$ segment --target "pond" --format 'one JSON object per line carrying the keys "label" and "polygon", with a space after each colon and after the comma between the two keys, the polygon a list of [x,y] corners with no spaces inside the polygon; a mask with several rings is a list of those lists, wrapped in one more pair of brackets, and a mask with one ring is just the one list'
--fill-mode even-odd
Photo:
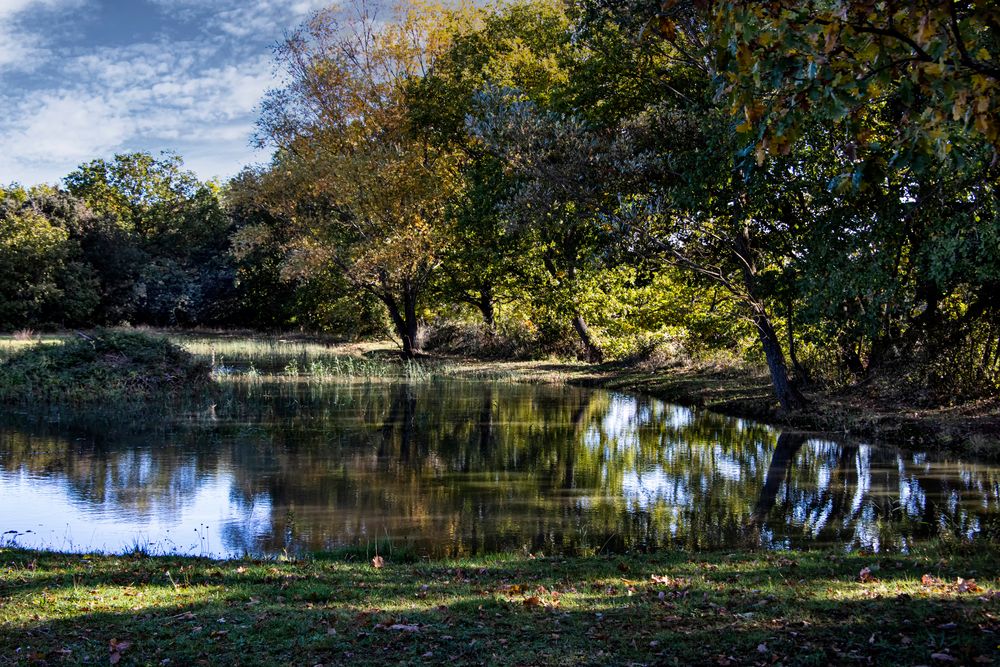
{"label": "pond", "polygon": [[831,545],[846,549],[905,550],[918,541],[937,539],[987,540],[1000,535],[1000,466],[861,443],[783,433],[765,425],[668,404],[652,398],[571,387],[437,378],[418,382],[378,381],[236,383],[222,401],[177,413],[146,411],[83,419],[44,420],[8,414],[0,422],[0,531],[3,543],[70,551],[142,551],[221,556],[294,554],[347,547],[406,549],[415,555],[452,556],[501,551],[571,554],[680,547],[694,550],[743,547],[786,548]]}

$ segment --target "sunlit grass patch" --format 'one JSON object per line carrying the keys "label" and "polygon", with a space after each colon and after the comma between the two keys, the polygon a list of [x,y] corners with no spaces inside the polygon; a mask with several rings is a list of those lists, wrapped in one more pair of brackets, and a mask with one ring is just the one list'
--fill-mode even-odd
{"label": "sunlit grass patch", "polygon": [[[883,556],[822,552],[688,554],[681,552],[586,558],[532,558],[511,553],[458,560],[403,563],[388,559],[379,569],[366,560],[308,560],[292,563],[169,558],[84,557],[0,549],[0,656],[38,655],[50,661],[69,651],[73,662],[105,662],[117,645],[122,664],[185,664],[210,659],[212,664],[445,664],[826,664],[850,662],[902,664],[988,664],[995,656],[997,621],[997,559],[989,547],[978,553],[957,555],[944,552]],[[977,583],[962,590],[953,582],[974,577]]]}

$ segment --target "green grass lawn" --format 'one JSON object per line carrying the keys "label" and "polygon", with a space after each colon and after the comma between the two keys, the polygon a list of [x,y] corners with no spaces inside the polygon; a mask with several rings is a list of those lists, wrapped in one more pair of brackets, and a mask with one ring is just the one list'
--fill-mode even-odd
{"label": "green grass lawn", "polygon": [[1000,638],[1000,599],[996,550],[979,548],[958,554],[929,551],[908,555],[870,555],[827,552],[663,554],[584,558],[487,557],[451,562],[386,563],[378,570],[370,562],[318,559],[294,563],[131,556],[83,556],[0,549],[0,664],[298,665],[337,664],[566,664],[704,664],[721,665],[830,664],[973,665],[994,663]]}

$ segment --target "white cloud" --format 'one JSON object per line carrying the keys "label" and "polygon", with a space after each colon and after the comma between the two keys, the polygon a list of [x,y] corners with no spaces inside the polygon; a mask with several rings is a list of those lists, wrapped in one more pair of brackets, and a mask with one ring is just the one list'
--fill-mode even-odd
{"label": "white cloud", "polygon": [[200,15],[206,12],[210,14],[206,27],[211,31],[219,31],[233,37],[244,38],[252,36],[269,40],[278,40],[285,29],[292,28],[311,13],[337,3],[333,0],[297,0],[290,2],[286,0],[150,0],[156,5],[167,11],[190,16],[196,13]]}
{"label": "white cloud", "polygon": [[0,0],[0,47],[0,75],[5,71],[29,71],[39,66],[50,57],[50,38],[42,32],[25,28],[23,24],[24,19],[34,15],[56,11],[67,11],[84,5],[86,0]]}
{"label": "white cloud", "polygon": [[167,149],[199,153],[198,165],[209,170],[201,176],[229,176],[254,157],[249,148],[255,108],[266,89],[274,84],[269,56],[264,55],[236,64],[205,65],[219,60],[217,50],[200,43],[138,44],[118,49],[102,49],[65,62],[66,79],[80,83],[62,89],[35,92],[20,103],[6,121],[0,117],[0,145],[5,146],[0,161],[0,182],[14,180],[25,182],[43,172],[45,181],[57,180],[83,162],[124,150]]}
{"label": "white cloud", "polygon": [[[38,89],[0,90],[0,102],[10,111],[0,116],[0,182],[55,182],[84,162],[130,150],[176,150],[202,178],[231,175],[250,162],[267,158],[249,146],[256,108],[264,92],[275,84],[269,46],[312,12],[329,4],[328,0],[149,0],[175,21],[191,13],[190,36],[181,41],[153,41],[114,47],[78,45],[59,50],[58,70],[52,66]],[[25,69],[32,58],[45,58],[47,46],[44,37],[23,32],[18,19],[33,12],[63,10],[105,0],[0,0],[0,43],[6,42],[7,50],[0,49],[0,77],[5,65]],[[11,43],[4,35],[18,30],[18,38]]]}

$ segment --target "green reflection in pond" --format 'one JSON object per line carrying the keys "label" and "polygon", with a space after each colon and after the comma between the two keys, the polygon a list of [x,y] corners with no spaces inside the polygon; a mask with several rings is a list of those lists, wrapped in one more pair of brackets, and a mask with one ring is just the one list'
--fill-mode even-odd
{"label": "green reflection in pond", "polygon": [[980,463],[780,433],[766,426],[667,404],[654,399],[574,388],[436,379],[418,383],[380,382],[234,384],[220,403],[187,409],[178,417],[134,414],[58,423],[7,415],[0,430],[0,527],[6,542],[59,549],[120,551],[137,545],[151,551],[237,555],[320,550],[390,539],[421,554],[455,555],[516,549],[544,553],[655,548],[796,547],[819,543],[870,549],[905,549],[915,541],[932,538],[993,539],[997,532],[1000,468]]}

